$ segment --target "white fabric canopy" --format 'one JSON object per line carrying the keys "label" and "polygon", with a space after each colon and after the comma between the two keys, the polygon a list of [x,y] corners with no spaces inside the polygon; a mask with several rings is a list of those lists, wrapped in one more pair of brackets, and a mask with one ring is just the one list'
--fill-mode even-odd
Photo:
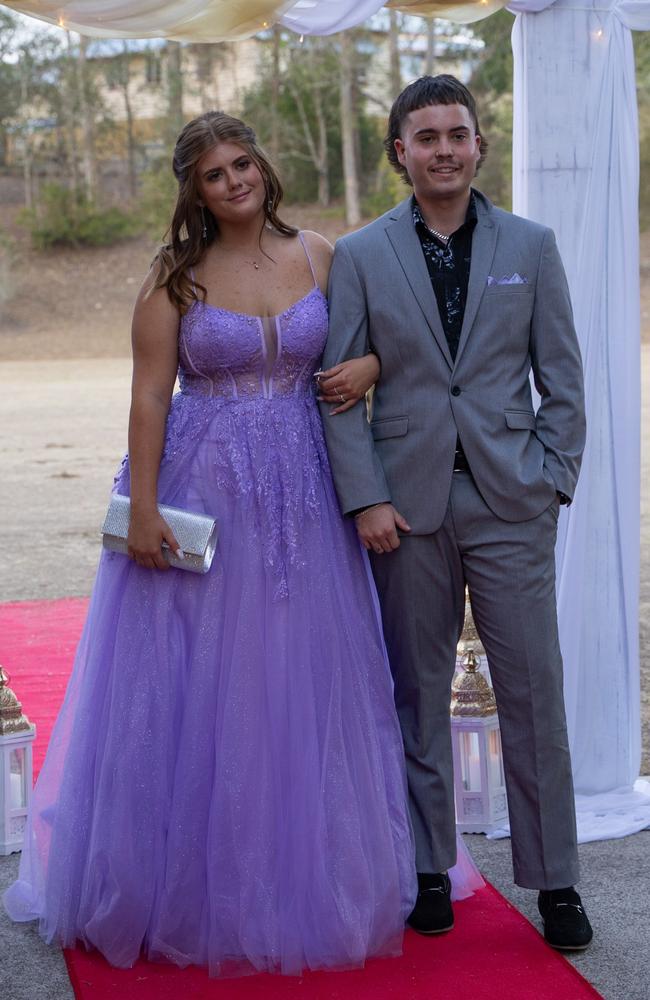
{"label": "white fabric canopy", "polygon": [[282,25],[296,32],[311,35],[320,35],[334,33],[354,26],[369,18],[381,8],[382,3],[375,0],[357,0],[353,3],[348,0],[300,0],[292,4],[280,21]]}
{"label": "white fabric canopy", "polygon": [[6,5],[17,11],[93,37],[131,37],[136,38],[163,37],[191,41],[212,41],[242,38],[269,26],[292,5],[293,0],[182,0],[95,0],[32,0],[13,2]]}
{"label": "white fabric canopy", "polygon": [[[640,765],[638,610],[639,585],[640,351],[638,213],[638,131],[633,53],[629,26],[650,28],[650,2],[611,0],[521,0],[509,6],[519,13],[512,32],[515,59],[513,201],[515,211],[554,228],[567,270],[585,369],[589,437],[574,504],[562,514],[558,543],[558,595],[561,641],[565,662],[565,689],[572,755],[578,798],[580,840],[627,833],[650,825],[650,799],[643,786],[631,793]],[[610,794],[611,822],[605,825],[598,817],[607,808]]]}
{"label": "white fabric canopy", "polygon": [[[7,0],[6,6],[18,11],[94,37],[166,37],[184,41],[215,41],[242,38],[278,23],[298,33],[317,35],[331,34],[355,26],[368,19],[382,7],[382,0],[158,0],[26,0]],[[471,22],[482,18],[505,5],[505,0],[403,0],[392,0],[391,6],[416,14],[420,13],[449,17],[460,22]]]}

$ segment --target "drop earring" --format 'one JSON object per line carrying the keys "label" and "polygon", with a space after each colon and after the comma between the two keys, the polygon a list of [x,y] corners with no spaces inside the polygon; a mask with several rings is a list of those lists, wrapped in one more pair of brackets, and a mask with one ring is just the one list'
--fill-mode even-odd
{"label": "drop earring", "polygon": [[202,228],[202,239],[204,243],[207,243],[207,225],[204,206],[201,206]]}

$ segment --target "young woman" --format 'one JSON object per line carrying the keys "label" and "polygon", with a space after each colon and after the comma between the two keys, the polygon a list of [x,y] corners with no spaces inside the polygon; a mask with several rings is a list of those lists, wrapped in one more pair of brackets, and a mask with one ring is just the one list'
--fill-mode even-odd
{"label": "young woman", "polygon": [[[342,520],[332,484],[316,400],[315,374],[327,335],[326,285],[332,248],[318,234],[296,232],[276,215],[282,187],[250,128],[221,112],[209,112],[186,125],[173,154],[179,193],[168,246],[161,250],[137,300],[133,325],[134,371],[128,454],[116,481],[116,491],[131,496],[129,557],[104,552],[72,678],[35,793],[19,878],[4,897],[13,919],[39,919],[45,938],[96,947],[116,966],[131,966],[142,952],[153,959],[207,965],[212,975],[358,965],[371,955],[396,954],[416,892],[412,838],[407,811],[402,747],[371,576],[352,522]],[[219,544],[212,567],[205,577],[168,568],[161,545],[178,545],[156,502],[215,515],[219,522]],[[378,361],[371,355],[324,373],[321,391],[336,409],[355,404],[378,376]],[[182,391],[171,398],[177,373]]]}

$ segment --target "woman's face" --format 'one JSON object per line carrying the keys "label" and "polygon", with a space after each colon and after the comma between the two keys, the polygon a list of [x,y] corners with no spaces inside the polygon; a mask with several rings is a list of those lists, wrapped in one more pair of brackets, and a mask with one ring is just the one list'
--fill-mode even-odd
{"label": "woman's face", "polygon": [[263,209],[266,198],[264,179],[257,165],[251,158],[245,147],[235,142],[222,141],[202,156],[196,167],[196,178],[200,204],[205,206],[219,223],[230,223],[245,222],[258,215]]}

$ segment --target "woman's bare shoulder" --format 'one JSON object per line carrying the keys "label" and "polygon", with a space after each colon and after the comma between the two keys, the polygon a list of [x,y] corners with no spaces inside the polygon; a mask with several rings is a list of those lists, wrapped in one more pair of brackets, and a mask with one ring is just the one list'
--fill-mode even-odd
{"label": "woman's bare shoulder", "polygon": [[330,269],[333,256],[333,248],[327,239],[315,232],[311,231],[302,231],[301,235],[304,243],[313,265],[321,291],[326,294]]}
{"label": "woman's bare shoulder", "polygon": [[302,230],[301,234],[311,254],[320,259],[325,263],[330,263],[333,255],[334,249],[328,240],[317,232],[308,230]]}

